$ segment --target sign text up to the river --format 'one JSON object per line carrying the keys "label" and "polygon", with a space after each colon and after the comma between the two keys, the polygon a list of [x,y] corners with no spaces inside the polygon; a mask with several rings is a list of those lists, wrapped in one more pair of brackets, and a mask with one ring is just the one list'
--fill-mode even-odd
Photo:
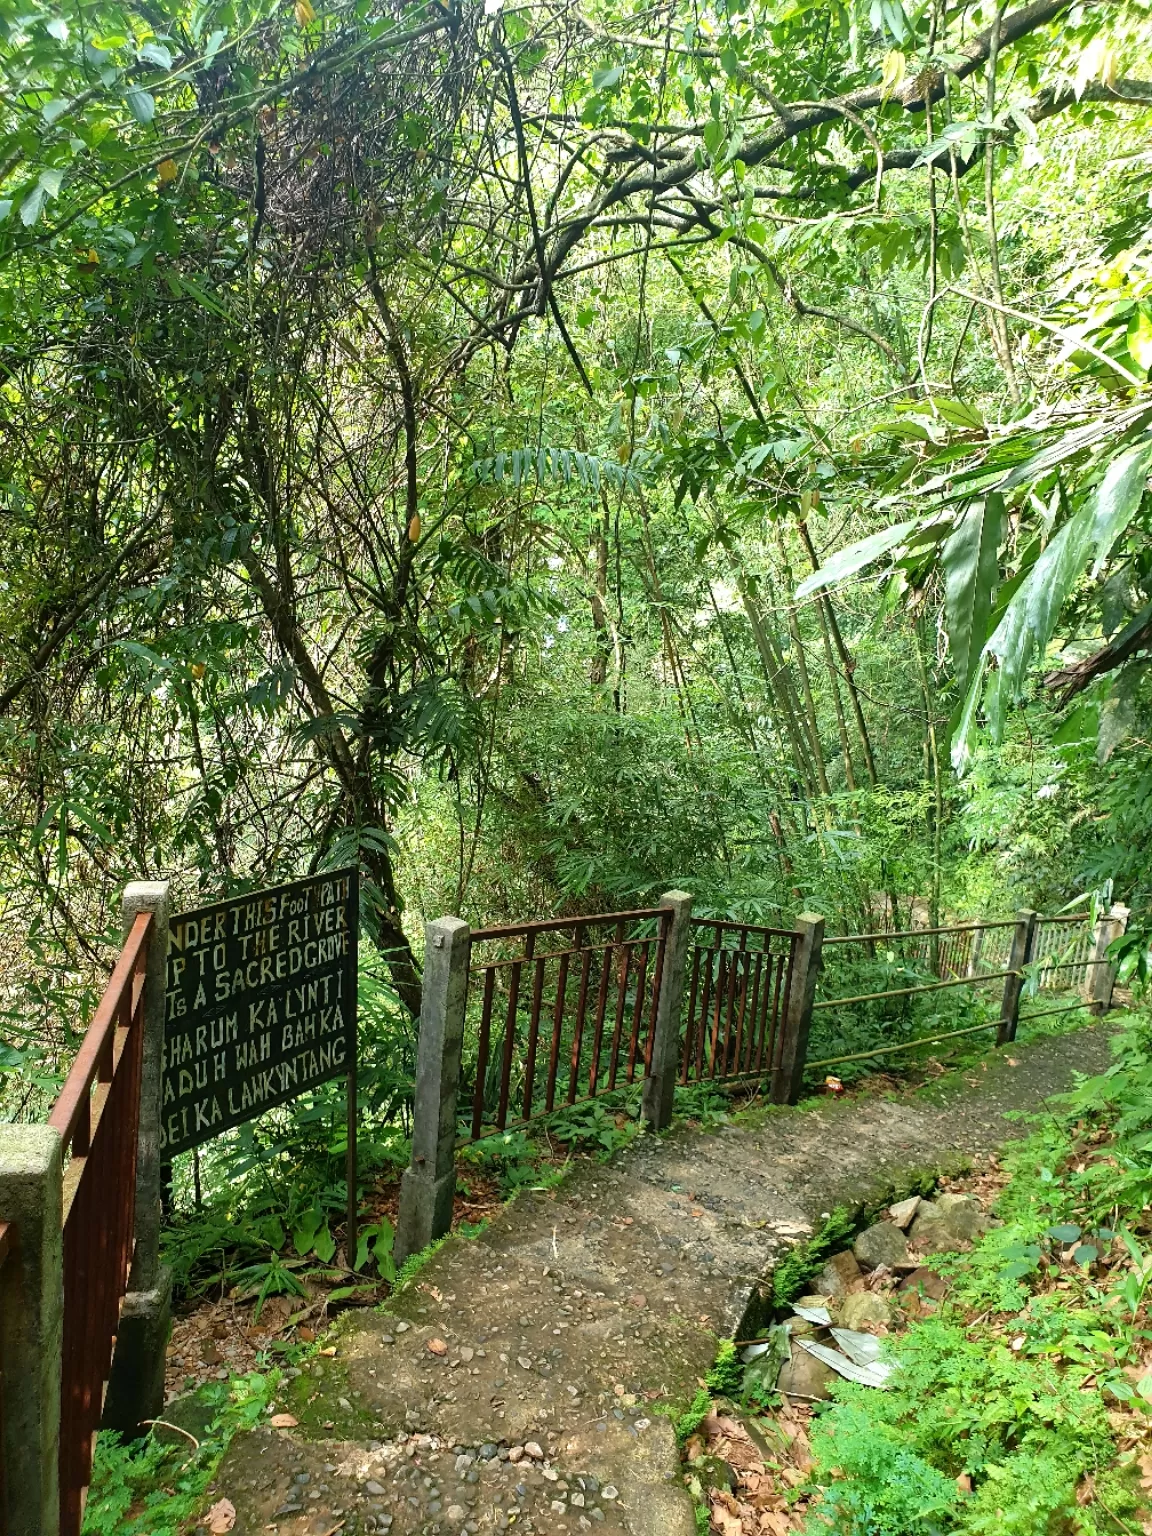
{"label": "sign text up to the river", "polygon": [[356,945],[358,909],[358,872],[351,870],[317,876],[222,902],[171,918],[167,961],[165,1038],[161,1122],[161,1152],[165,1161],[327,1080],[354,1070],[356,1037]]}

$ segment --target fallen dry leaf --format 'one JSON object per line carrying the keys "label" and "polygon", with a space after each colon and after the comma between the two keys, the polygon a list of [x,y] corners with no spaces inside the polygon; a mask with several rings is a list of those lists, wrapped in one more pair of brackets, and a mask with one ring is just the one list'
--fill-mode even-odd
{"label": "fallen dry leaf", "polygon": [[959,1492],[966,1493],[971,1493],[973,1489],[971,1476],[967,1473],[962,1473],[956,1477],[956,1485]]}
{"label": "fallen dry leaf", "polygon": [[432,1338],[427,1341],[427,1348],[430,1353],[439,1357],[445,1356],[448,1351],[448,1346],[446,1342],[439,1338]]}
{"label": "fallen dry leaf", "polygon": [[722,1490],[710,1490],[710,1509],[712,1529],[722,1536],[743,1536],[743,1523],[741,1519],[738,1506],[730,1494]]}
{"label": "fallen dry leaf", "polygon": [[269,1421],[272,1427],[279,1428],[290,1428],[297,1427],[298,1421],[292,1414],[284,1412],[275,1414],[271,1417]]}
{"label": "fallen dry leaf", "polygon": [[236,1521],[236,1508],[228,1498],[222,1498],[208,1510],[206,1518],[206,1528],[214,1536],[224,1536],[233,1529]]}
{"label": "fallen dry leaf", "polygon": [[329,1346],[318,1351],[318,1355],[325,1357],[334,1357],[337,1352],[335,1347]]}

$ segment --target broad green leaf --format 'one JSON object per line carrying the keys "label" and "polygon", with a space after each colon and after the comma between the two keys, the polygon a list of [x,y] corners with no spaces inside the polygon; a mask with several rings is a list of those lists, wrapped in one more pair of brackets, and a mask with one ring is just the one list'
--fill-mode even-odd
{"label": "broad green leaf", "polygon": [[1119,455],[1109,466],[1094,498],[1095,513],[1093,531],[1096,555],[1093,576],[1098,574],[1116,539],[1125,529],[1137,510],[1143,495],[1152,459],[1152,439],[1146,439]]}
{"label": "broad green leaf", "polygon": [[172,68],[172,55],[169,49],[162,44],[154,41],[149,41],[141,46],[138,52],[138,59],[152,63],[163,69],[168,70]]}
{"label": "broad green leaf", "polygon": [[1006,709],[1022,696],[1028,669],[1034,657],[1043,655],[1054,632],[1062,608],[1095,553],[1097,570],[1140,505],[1152,455],[1152,440],[1145,440],[1114,458],[1095,492],[1049,542],[1020,586],[986,646],[986,654],[997,659],[998,669],[987,691],[986,710],[994,742],[1002,739]]}
{"label": "broad green leaf", "polygon": [[143,125],[151,123],[155,114],[155,101],[151,93],[138,86],[132,86],[127,91],[125,97],[126,103],[134,119]]}
{"label": "broad green leaf", "polygon": [[1066,1245],[1079,1239],[1083,1233],[1080,1226],[1072,1223],[1056,1225],[1047,1229],[1046,1235]]}
{"label": "broad green leaf", "polygon": [[1138,366],[1146,371],[1152,369],[1152,306],[1142,303],[1131,315],[1127,329],[1127,343],[1129,354]]}
{"label": "broad green leaf", "polygon": [[599,91],[611,91],[618,85],[623,75],[623,66],[614,66],[595,70],[592,77],[594,90]]}
{"label": "broad green leaf", "polygon": [[892,526],[839,551],[824,565],[798,585],[795,595],[798,602],[817,591],[841,582],[881,557],[903,541],[918,524],[919,519],[913,519]]}
{"label": "broad green leaf", "polygon": [[38,220],[47,200],[47,194],[41,184],[37,183],[22,201],[20,208],[20,217],[22,224],[26,227],[32,227]]}
{"label": "broad green leaf", "polygon": [[50,126],[54,123],[69,109],[70,101],[65,98],[55,98],[45,103],[41,110],[41,115],[46,124]]}
{"label": "broad green leaf", "polygon": [[67,42],[69,37],[69,27],[67,21],[62,17],[55,17],[48,21],[46,31],[60,42]]}
{"label": "broad green leaf", "polygon": [[941,548],[941,558],[945,575],[945,610],[947,630],[957,678],[965,692],[976,667],[986,638],[998,570],[997,556],[1003,523],[1003,499],[992,492],[984,500],[973,503]]}

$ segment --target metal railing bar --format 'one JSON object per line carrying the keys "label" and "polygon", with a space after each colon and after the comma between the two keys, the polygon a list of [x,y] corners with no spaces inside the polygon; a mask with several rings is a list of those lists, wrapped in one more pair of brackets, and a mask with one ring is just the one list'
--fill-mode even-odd
{"label": "metal railing bar", "polygon": [[1005,970],[972,976],[966,976],[924,985],[822,1001],[813,1004],[813,1011],[877,1000],[912,995],[960,986],[975,986],[987,982],[1025,973],[1019,971]]}
{"label": "metal railing bar", "polygon": [[880,1056],[908,1050],[999,1027],[1000,1020],[994,1020],[989,1022],[890,1046],[881,1047],[873,1050],[817,1060],[806,1063],[806,1070],[840,1064],[853,1061],[870,1059]]}
{"label": "metal railing bar", "polygon": [[117,1016],[122,994],[132,978],[153,920],[152,912],[142,912],[137,915],[128,938],[109,979],[106,989],[88,1027],[83,1041],[48,1120],[49,1125],[59,1131],[63,1143],[68,1146],[89,1102],[89,1091],[107,1047],[106,1043],[117,1027]]}
{"label": "metal railing bar", "polygon": [[1072,1004],[1061,1005],[1054,1007],[1020,1014],[1019,1018],[1021,1023],[1029,1022],[1034,1019],[1067,1012],[1088,1009],[1090,1005],[1082,1000]]}
{"label": "metal railing bar", "polygon": [[1109,965],[1113,963],[1106,958],[1085,958],[1063,963],[1049,963],[1042,956],[1040,962],[1033,962],[1040,974],[1061,970],[1081,970],[1090,966]]}
{"label": "metal railing bar", "polygon": [[615,913],[586,916],[571,916],[474,930],[471,934],[471,943],[501,938],[526,936],[530,933],[539,933],[598,923],[657,919],[663,922],[668,920],[668,908],[658,907],[651,909],[638,909]]}
{"label": "metal railing bar", "polygon": [[550,960],[586,953],[606,953],[619,948],[636,948],[653,942],[654,935],[650,935],[576,946],[567,949],[546,951],[542,954],[534,950],[530,954],[526,946],[519,955],[476,960],[472,967],[473,972],[505,969],[522,963],[531,958]]}
{"label": "metal railing bar", "polygon": [[889,932],[828,936],[823,940],[824,947],[837,944],[918,938],[952,934],[963,934],[1015,927],[1017,919],[981,921],[960,925]]}
{"label": "metal railing bar", "polygon": [[730,930],[773,937],[779,937],[793,941],[796,936],[794,930],[787,930],[751,924],[746,924],[735,921],[700,917],[693,917],[692,927],[708,927],[723,930]]}

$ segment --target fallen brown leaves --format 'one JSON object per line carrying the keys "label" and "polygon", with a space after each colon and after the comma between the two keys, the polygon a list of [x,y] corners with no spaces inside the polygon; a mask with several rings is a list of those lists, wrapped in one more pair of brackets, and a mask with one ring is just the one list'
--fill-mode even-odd
{"label": "fallen brown leaves", "polygon": [[705,1419],[691,1449],[702,1455],[718,1458],[731,1467],[734,1489],[710,1488],[707,1494],[713,1531],[722,1536],[787,1536],[804,1528],[809,1502],[794,1491],[805,1483],[812,1466],[807,1430],[810,1410],[790,1404],[786,1397],[780,1410],[769,1420],[757,1420],[755,1436],[741,1420],[714,1411]]}

